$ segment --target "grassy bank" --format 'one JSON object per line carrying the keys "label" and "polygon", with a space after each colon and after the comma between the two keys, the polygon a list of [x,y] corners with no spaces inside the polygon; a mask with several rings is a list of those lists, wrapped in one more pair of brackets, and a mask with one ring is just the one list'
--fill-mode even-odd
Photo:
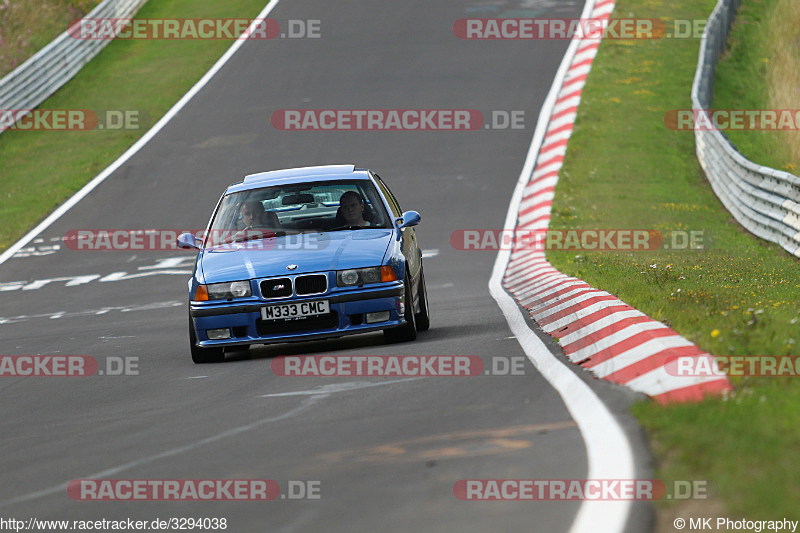
{"label": "grassy bank", "polygon": [[[670,326],[711,353],[722,355],[777,355],[797,353],[800,290],[799,263],[778,246],[761,241],[743,231],[714,196],[696,159],[693,132],[671,131],[663,121],[668,110],[691,109],[690,90],[697,59],[699,39],[668,39],[648,41],[604,41],[591,73],[556,193],[551,228],[623,228],[702,231],[705,249],[618,253],[548,252],[548,258],[559,269],[606,290]],[[800,383],[796,379],[742,378],[733,381],[737,390],[728,398],[708,400],[699,404],[664,407],[644,402],[633,410],[649,435],[662,479],[706,479],[718,488],[716,504],[732,516],[768,519],[772,517],[800,518],[795,502],[800,491],[800,469],[792,454],[800,439]],[[715,0],[621,0],[617,4],[615,16],[671,19],[707,19]],[[768,10],[771,1],[744,3]]]}
{"label": "grassy bank", "polygon": [[[763,0],[759,2],[744,2],[738,14],[729,43],[729,49],[720,62],[716,73],[714,101],[712,107],[716,109],[797,109],[800,98],[800,30],[796,24],[800,19],[800,4],[793,0]],[[800,131],[753,131],[731,130],[725,133],[739,151],[754,162],[796,174],[800,173]]]}
{"label": "grassy bank", "polygon": [[98,4],[101,0],[41,0],[34,2],[30,0],[10,0],[6,2],[0,2],[0,77],[11,71],[67,29],[69,22],[85,15]]}
{"label": "grassy bank", "polygon": [[[71,81],[39,107],[46,109],[136,110],[140,113],[139,130],[48,131],[7,131],[0,135],[0,251],[7,248],[46,215],[112,162],[141,136],[204,74],[233,42],[220,39],[176,40],[122,40],[112,42]],[[266,4],[266,0],[160,0],[147,3],[138,13],[137,18],[251,18],[256,16]]]}

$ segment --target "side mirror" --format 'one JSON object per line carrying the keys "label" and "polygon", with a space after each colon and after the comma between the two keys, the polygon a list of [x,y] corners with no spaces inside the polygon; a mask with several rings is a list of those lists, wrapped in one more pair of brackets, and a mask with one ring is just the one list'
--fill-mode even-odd
{"label": "side mirror", "polygon": [[177,237],[176,242],[177,246],[182,249],[192,249],[190,248],[198,249],[200,248],[200,244],[196,238],[193,233],[182,233]]}
{"label": "side mirror", "polygon": [[396,222],[401,229],[406,227],[410,227],[418,225],[421,221],[421,215],[417,212],[412,210],[404,212],[402,216],[396,219]]}

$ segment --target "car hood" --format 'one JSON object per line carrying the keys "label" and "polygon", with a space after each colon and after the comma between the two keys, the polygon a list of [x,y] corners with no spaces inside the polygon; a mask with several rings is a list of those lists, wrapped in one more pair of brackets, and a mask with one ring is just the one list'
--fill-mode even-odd
{"label": "car hood", "polygon": [[[394,231],[386,229],[362,229],[288,236],[257,240],[219,246],[201,251],[199,259],[206,283],[211,283],[303,273],[364,267],[381,265]],[[298,265],[294,271],[286,269],[289,264]]]}

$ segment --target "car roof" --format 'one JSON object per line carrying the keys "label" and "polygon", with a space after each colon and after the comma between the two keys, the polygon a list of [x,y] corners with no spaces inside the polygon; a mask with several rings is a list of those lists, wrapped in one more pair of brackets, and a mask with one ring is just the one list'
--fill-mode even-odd
{"label": "car roof", "polygon": [[326,165],[275,170],[247,175],[242,182],[231,185],[225,193],[229,193],[276,185],[328,181],[336,181],[344,179],[350,179],[369,180],[369,173],[367,169],[357,168],[353,165]]}

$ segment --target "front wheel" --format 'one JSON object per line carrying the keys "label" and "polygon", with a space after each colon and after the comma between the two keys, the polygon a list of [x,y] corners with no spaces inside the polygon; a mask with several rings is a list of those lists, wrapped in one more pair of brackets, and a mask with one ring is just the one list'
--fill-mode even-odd
{"label": "front wheel", "polygon": [[224,361],[224,349],[220,347],[208,348],[204,348],[196,346],[197,339],[195,330],[192,319],[190,317],[189,322],[190,350],[192,359],[195,364],[200,364],[220,362]]}
{"label": "front wheel", "polygon": [[417,335],[416,323],[411,290],[410,285],[410,276],[406,271],[404,286],[405,291],[404,293],[405,311],[404,315],[406,322],[404,325],[393,328],[383,330],[384,336],[386,343],[394,343],[412,341],[416,339]]}

